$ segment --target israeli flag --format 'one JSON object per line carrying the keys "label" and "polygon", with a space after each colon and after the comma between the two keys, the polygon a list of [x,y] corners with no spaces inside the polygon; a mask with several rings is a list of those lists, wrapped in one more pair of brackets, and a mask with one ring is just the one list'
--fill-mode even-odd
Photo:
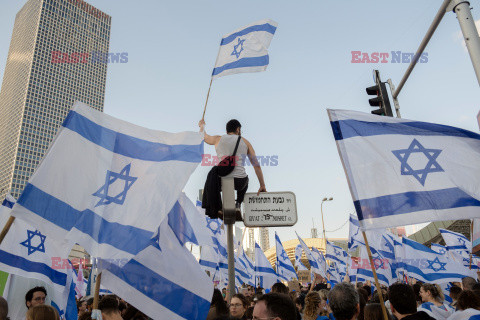
{"label": "israeli flag", "polygon": [[243,249],[244,248],[240,246],[238,250],[238,255],[236,258],[236,268],[245,272],[246,276],[241,275],[242,277],[243,282],[249,285],[255,286],[255,276],[254,265],[250,258],[247,256]]}
{"label": "israeli flag", "polygon": [[401,263],[405,272],[407,272],[409,276],[424,282],[435,283],[456,282],[467,276],[475,276],[475,271],[471,270],[459,263],[448,258],[444,255],[439,254],[427,247],[419,243],[404,237],[402,239],[405,252],[405,256],[409,259],[404,259]]}
{"label": "israeli flag", "polygon": [[[375,269],[379,283],[388,286],[393,283],[395,279],[394,279],[392,271],[391,265],[388,260],[384,257],[376,250],[372,247],[370,247],[372,255],[373,265]],[[366,247],[362,246],[360,250],[360,262],[352,267],[357,269],[357,275],[362,278],[366,280],[374,281],[374,275],[372,270],[372,266],[370,262]]]}
{"label": "israeli flag", "polygon": [[201,246],[214,246],[213,238],[214,234],[211,228],[207,223],[213,219],[210,219],[200,212],[190,199],[182,192],[178,200],[168,214],[168,223],[182,245],[188,242]]}
{"label": "israeli flag", "polygon": [[255,241],[255,276],[258,280],[257,287],[258,285],[263,288],[267,289],[271,288],[274,284],[278,282],[278,277],[259,245]]}
{"label": "israeli flag", "polygon": [[108,265],[102,273],[102,283],[107,288],[124,299],[151,318],[158,319],[169,319],[174,320],[181,319],[196,320],[205,319],[208,312],[213,291],[213,285],[210,279],[200,267],[192,254],[180,244],[170,228],[166,219],[148,246],[122,267],[108,261],[102,262]]}
{"label": "israeli flag", "polygon": [[471,252],[472,248],[472,242],[466,237],[462,234],[454,232],[449,230],[443,229],[440,228],[439,230],[446,244],[446,246],[448,250],[459,251],[464,251]]}
{"label": "israeli flag", "polygon": [[276,251],[276,271],[279,278],[284,280],[289,281],[293,279],[298,279],[296,272],[285,250],[284,249],[282,244],[276,232],[275,231]]}
{"label": "israeli flag", "polygon": [[334,261],[339,264],[347,266],[346,265],[348,255],[342,248],[327,240],[326,256],[324,257],[328,260]]}
{"label": "israeli flag", "polygon": [[[316,261],[317,261],[319,269],[321,270],[325,270],[326,268],[327,263],[325,257],[316,247],[312,247],[311,252]],[[320,275],[322,275],[321,273]]]}
{"label": "israeli flag", "polygon": [[[75,312],[68,312],[68,320],[77,318],[75,299],[75,282],[73,281],[72,272],[73,267],[68,259],[68,255],[73,244],[66,241],[58,241],[42,233],[38,229],[19,219],[15,219],[4,239],[0,246],[0,270],[12,274],[27,278],[31,278],[41,280],[53,289],[49,294],[57,309],[65,314],[69,301],[71,290],[73,290],[73,299],[75,307]],[[0,225],[4,226],[9,218],[15,201],[9,194],[6,199],[2,204],[0,208]]]}
{"label": "israeli flag", "polygon": [[431,248],[429,248],[439,254],[444,255],[446,255],[448,251],[446,247],[442,245],[435,243],[431,243]]}
{"label": "israeli flag", "polygon": [[296,266],[298,271],[301,271],[308,270],[305,265],[301,262],[301,258],[303,253],[302,245],[300,244],[298,244],[295,249],[295,266]]}
{"label": "israeli flag", "polygon": [[342,278],[338,269],[336,262],[332,262],[327,270],[327,277],[332,284],[335,285],[338,283],[342,282]]}
{"label": "israeli flag", "polygon": [[349,221],[349,235],[348,246],[348,250],[351,251],[358,247],[360,245],[364,245],[364,241],[362,233],[361,233],[359,221],[355,215],[350,214]]}
{"label": "israeli flag", "polygon": [[256,72],[265,71],[269,63],[268,48],[278,25],[276,22],[267,19],[256,22],[238,29],[231,33],[224,36],[221,41],[218,56],[212,74],[213,79],[223,76],[239,73]]}
{"label": "israeli flag", "polygon": [[202,267],[204,271],[208,271],[209,275],[213,282],[216,278],[218,280],[219,275],[219,271],[218,250],[215,248],[207,246],[201,248],[200,253],[199,265]]}
{"label": "israeli flag", "polygon": [[326,270],[326,269],[321,267],[319,262],[315,257],[312,252],[306,244],[298,234],[297,232],[296,234],[297,236],[304,252],[310,265],[310,271],[320,275],[325,278],[327,277]]}
{"label": "israeli flag", "polygon": [[133,257],[147,246],[156,229],[173,207],[188,179],[201,160],[203,151],[202,137],[199,133],[187,132],[175,134],[143,128],[117,119],[97,111],[84,104],[77,102],[66,118],[43,160],[30,179],[13,210],[13,215],[38,227],[40,231],[46,235],[60,240],[68,239],[83,246],[91,255],[108,259]]}
{"label": "israeli flag", "polygon": [[343,162],[360,225],[364,229],[372,229],[404,225],[406,220],[410,224],[441,220],[474,218],[478,216],[480,202],[480,135],[466,130],[448,126],[410,120],[372,115],[354,111],[336,110],[328,110],[332,128],[342,162]]}

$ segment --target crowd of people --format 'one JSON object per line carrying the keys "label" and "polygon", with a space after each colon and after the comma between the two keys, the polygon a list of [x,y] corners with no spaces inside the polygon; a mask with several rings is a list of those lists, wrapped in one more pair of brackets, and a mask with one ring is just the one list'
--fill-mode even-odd
{"label": "crowd of people", "polygon": [[[439,285],[412,281],[408,284],[398,282],[388,287],[382,286],[378,291],[370,282],[353,284],[348,282],[339,283],[332,287],[323,279],[317,278],[307,287],[298,286],[296,291],[282,283],[277,283],[267,290],[260,287],[246,286],[240,288],[238,293],[229,298],[225,288],[221,291],[215,288],[206,320],[384,320],[384,312],[381,303],[383,301],[388,320],[461,320],[480,319],[480,284],[474,278],[466,277],[460,282],[452,284],[449,289],[448,301]],[[99,298],[98,308],[104,320],[148,320],[151,319],[116,295],[107,295]],[[25,294],[25,306],[27,307],[26,320],[60,320],[59,313],[53,306],[45,305],[47,293],[44,287],[34,287]],[[93,298],[82,298],[77,301],[78,320],[92,320]],[[7,320],[8,305],[5,299],[0,296],[0,320]]]}

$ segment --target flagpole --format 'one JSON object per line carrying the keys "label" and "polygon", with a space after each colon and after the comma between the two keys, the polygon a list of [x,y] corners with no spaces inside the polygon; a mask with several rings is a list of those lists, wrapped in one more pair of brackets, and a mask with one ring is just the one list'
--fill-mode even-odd
{"label": "flagpole", "polygon": [[365,231],[362,231],[363,236],[367,250],[370,263],[372,271],[374,276],[375,284],[379,298],[382,311],[384,318],[384,320],[388,320],[389,319],[387,313],[383,298],[383,294],[379,283],[376,271],[371,252],[367,238]]}
{"label": "flagpole", "polygon": [[473,256],[472,258],[473,244],[473,227],[474,219],[471,220],[470,231],[470,240],[472,244],[472,248],[470,252],[470,257],[469,268],[471,271],[472,267],[472,262]]}
{"label": "flagpole", "polygon": [[101,281],[101,277],[102,273],[101,272],[97,275],[95,285],[94,299],[93,304],[93,308],[94,310],[98,309],[99,297],[100,285]]}
{"label": "flagpole", "polygon": [[212,77],[210,82],[209,87],[207,94],[206,101],[204,107],[203,115],[202,116],[202,120],[204,120],[205,112],[206,114],[206,109],[209,97],[210,92],[213,79],[213,77]]}
{"label": "flagpole", "polygon": [[14,216],[10,216],[5,225],[3,229],[0,234],[0,244],[2,243],[6,235],[10,229],[15,219],[15,217]]}

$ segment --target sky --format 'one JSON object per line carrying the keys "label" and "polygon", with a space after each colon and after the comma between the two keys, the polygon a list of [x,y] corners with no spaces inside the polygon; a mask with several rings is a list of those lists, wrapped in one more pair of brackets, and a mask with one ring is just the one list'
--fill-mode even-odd
{"label": "sky", "polygon": [[[365,88],[373,85],[372,69],[379,69],[383,82],[390,78],[397,86],[409,63],[391,63],[391,51],[415,52],[442,2],[436,0],[298,1],[271,0],[234,2],[228,1],[88,0],[90,4],[112,16],[110,52],[128,52],[128,63],[109,64],[108,69],[104,112],[116,117],[145,127],[172,132],[196,131],[202,114],[211,74],[222,36],[250,23],[267,18],[278,22],[278,27],[269,49],[270,63],[266,72],[231,75],[214,80],[205,117],[208,134],[223,134],[227,120],[234,118],[242,122],[242,133],[252,144],[258,156],[278,156],[278,166],[263,166],[267,191],[291,191],[296,194],[298,221],[294,227],[270,228],[270,242],[272,246],[275,230],[283,242],[295,238],[295,232],[308,239],[313,222],[321,235],[321,198],[334,197],[333,201],[324,203],[325,227],[329,238],[346,238],[348,233],[347,219],[354,207],[327,116],[326,108],[357,110],[369,113],[373,108],[369,106]],[[454,13],[447,12],[426,49],[429,61],[417,65],[399,96],[402,118],[451,125],[478,132],[476,116],[480,109],[478,83]],[[0,0],[0,76],[3,77],[15,16],[26,1]],[[203,185],[210,167],[198,166],[185,188],[186,194],[194,201]],[[388,63],[352,63],[352,51],[389,53]],[[250,192],[258,190],[259,185],[253,170],[249,166]],[[476,20],[480,19],[480,11],[474,6],[472,13]],[[205,153],[215,154],[213,146],[205,146]]]}

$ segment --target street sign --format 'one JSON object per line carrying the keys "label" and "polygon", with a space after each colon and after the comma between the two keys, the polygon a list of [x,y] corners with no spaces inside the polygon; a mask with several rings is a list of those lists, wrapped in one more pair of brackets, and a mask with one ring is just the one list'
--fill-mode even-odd
{"label": "street sign", "polygon": [[244,216],[243,218],[245,226],[250,227],[271,227],[292,226],[296,224],[297,220],[296,198],[294,192],[262,192],[258,197],[256,193],[246,193],[244,201]]}

